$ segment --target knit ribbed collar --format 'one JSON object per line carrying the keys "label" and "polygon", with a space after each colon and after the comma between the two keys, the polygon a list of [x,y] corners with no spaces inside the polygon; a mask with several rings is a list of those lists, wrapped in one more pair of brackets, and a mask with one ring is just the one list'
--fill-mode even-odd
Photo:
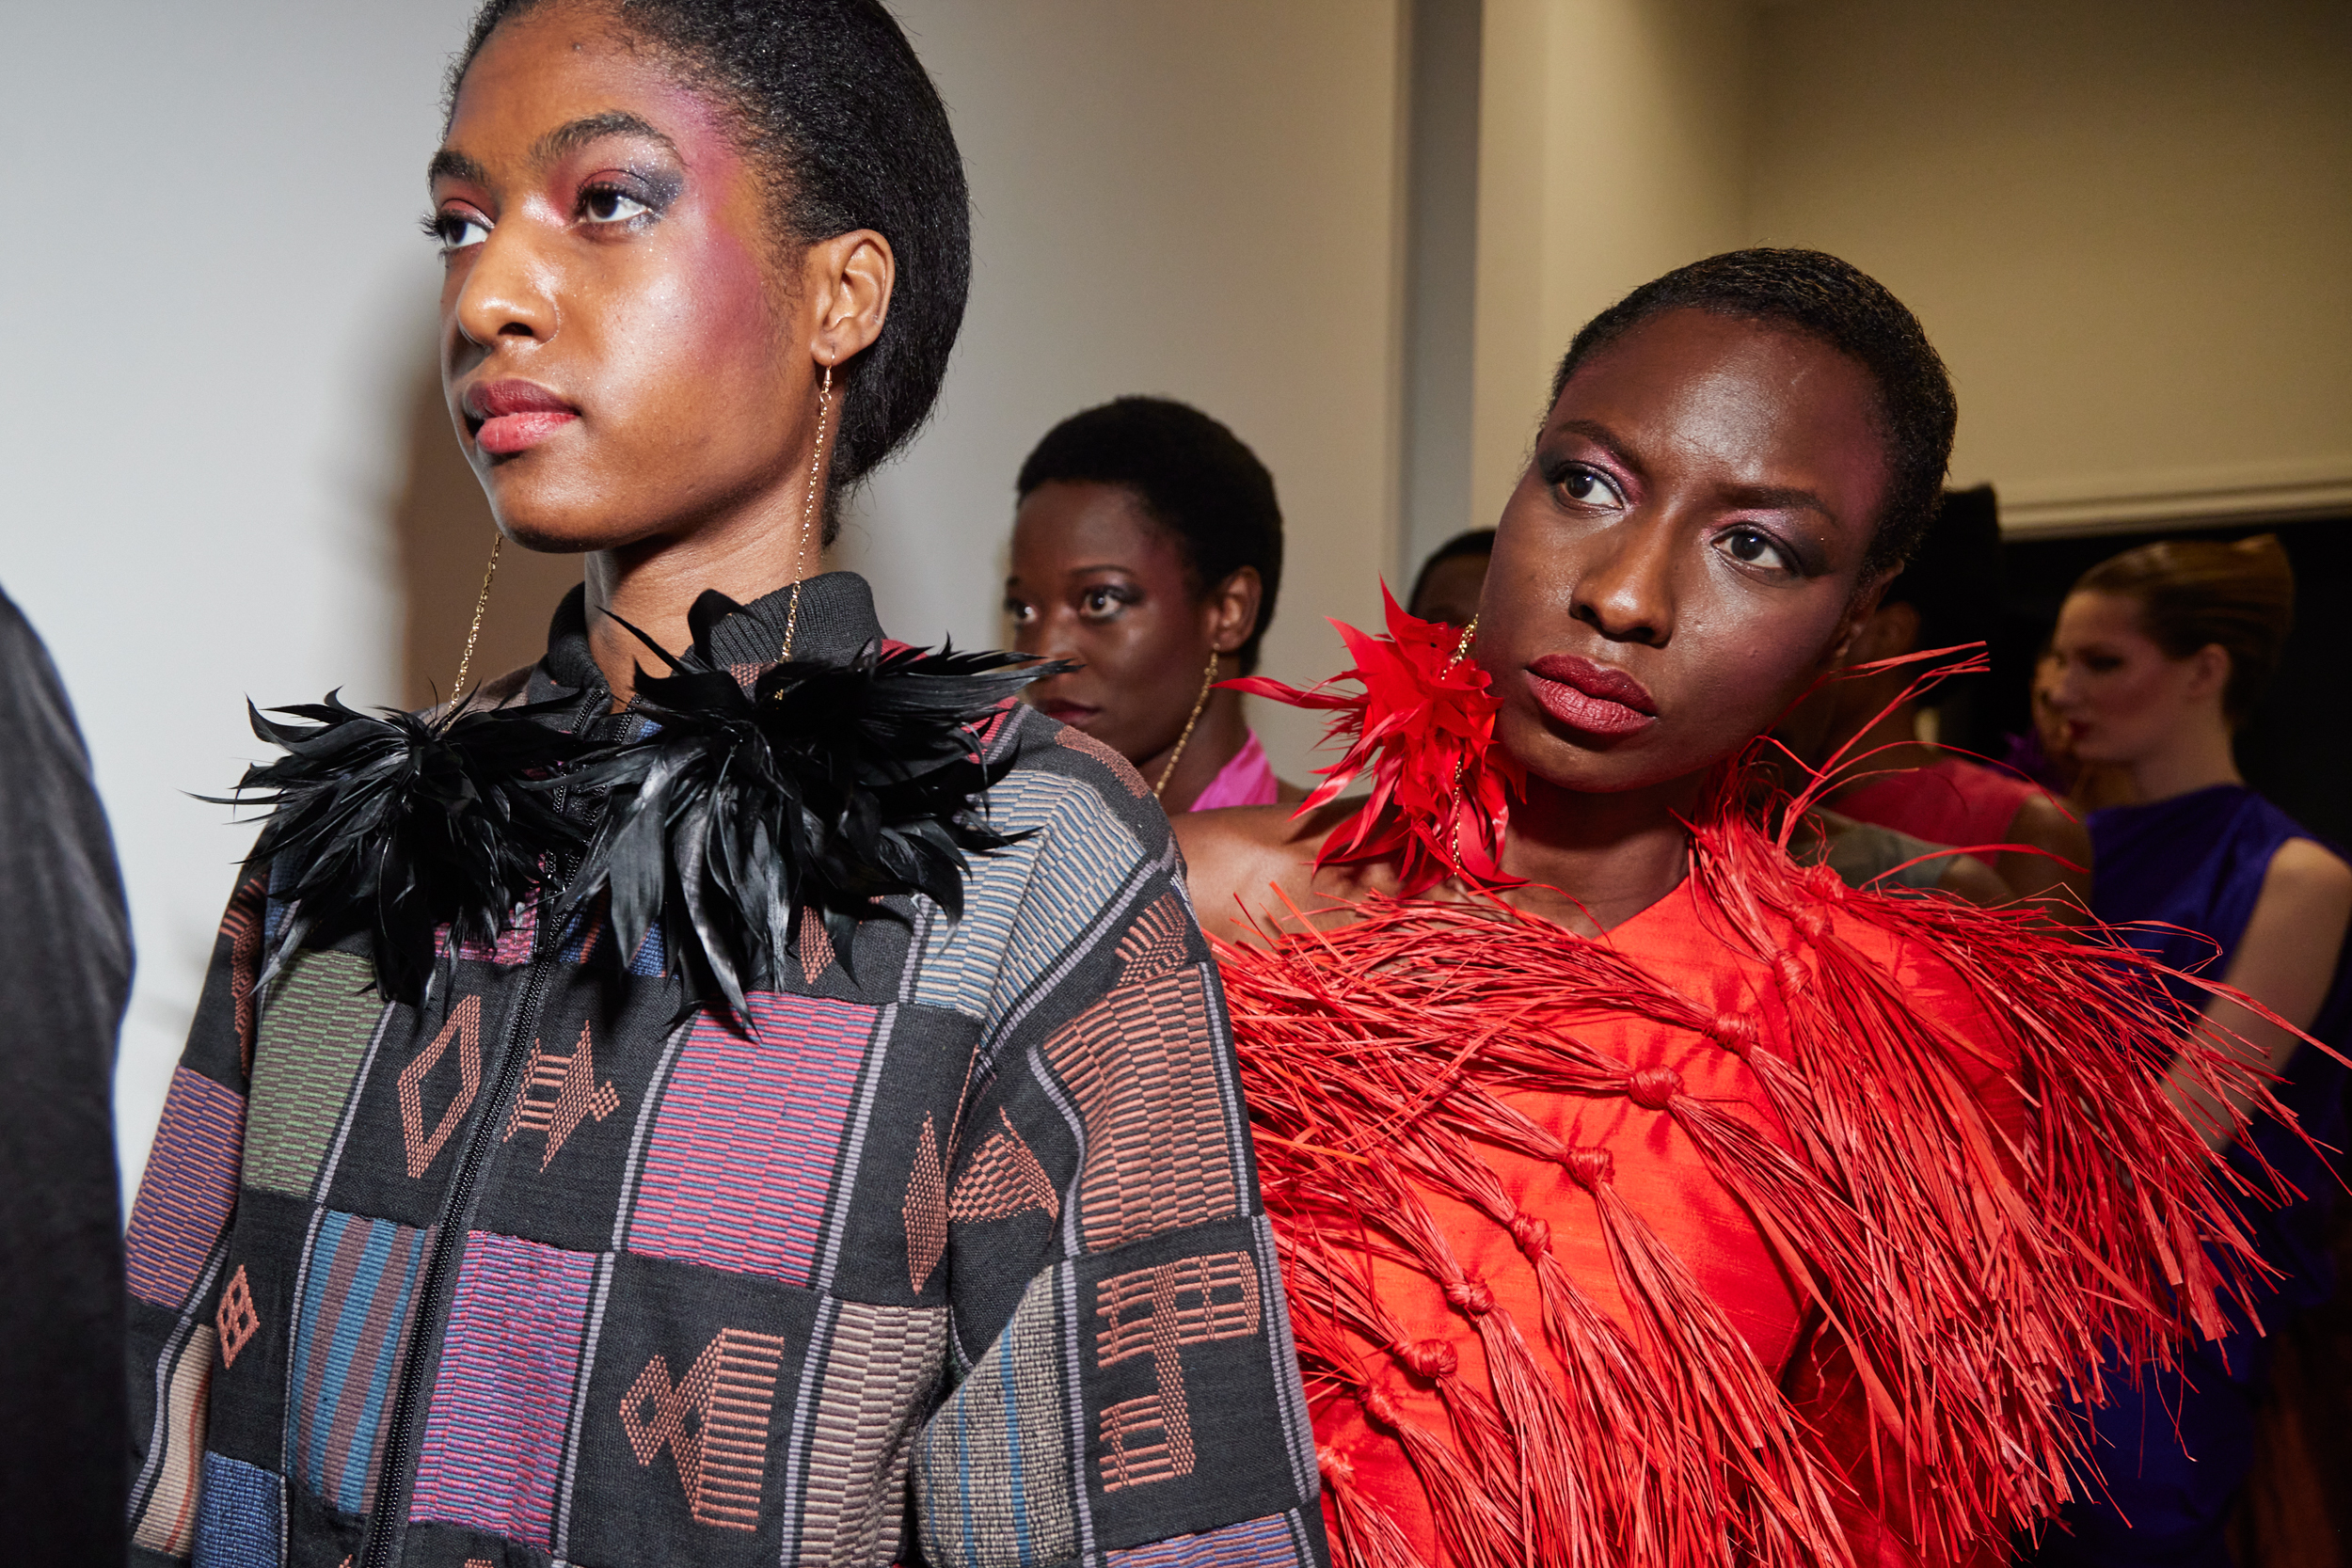
{"label": "knit ribbed collar", "polygon": [[[801,600],[792,653],[797,659],[843,663],[882,634],[867,582],[854,572],[834,572],[808,578],[801,584]],[[747,605],[717,625],[710,641],[719,663],[733,665],[765,665],[778,659],[791,613],[792,589],[788,584]],[[583,585],[567,593],[552,618],[543,671],[556,686],[582,691],[607,685],[590,652]],[[641,654],[640,664],[658,672],[658,661],[648,649]]]}

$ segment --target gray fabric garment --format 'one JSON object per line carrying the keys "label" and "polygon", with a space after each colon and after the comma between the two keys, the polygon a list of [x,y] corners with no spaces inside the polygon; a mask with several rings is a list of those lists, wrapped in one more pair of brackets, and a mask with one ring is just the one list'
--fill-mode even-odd
{"label": "gray fabric garment", "polygon": [[128,919],[114,851],[75,721],[43,645],[13,604],[0,594],[0,1254],[9,1283],[0,1311],[0,1518],[8,1521],[7,1560],[19,1563],[120,1564],[125,1549],[124,1303],[119,1186],[111,1112],[114,1054],[133,967]]}
{"label": "gray fabric garment", "polygon": [[1861,822],[1828,810],[1815,809],[1790,841],[1790,852],[1801,863],[1825,863],[1847,885],[1859,888],[1875,884],[1875,891],[1899,894],[1937,888],[1952,859],[1950,853],[1937,853],[1943,847],[1886,827]]}

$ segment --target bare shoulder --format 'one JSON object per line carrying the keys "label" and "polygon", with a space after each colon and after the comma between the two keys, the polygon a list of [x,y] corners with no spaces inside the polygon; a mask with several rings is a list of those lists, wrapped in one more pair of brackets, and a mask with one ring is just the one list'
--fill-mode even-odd
{"label": "bare shoulder", "polygon": [[2339,921],[2352,907],[2352,867],[2341,857],[2312,839],[2294,838],[2280,846],[2267,867],[2257,905],[2269,906],[2276,900],[2298,912],[2313,917],[2331,915]]}
{"label": "bare shoulder", "polygon": [[2010,822],[2009,836],[2013,840],[2052,853],[2076,865],[2089,865],[2092,846],[2088,829],[2076,816],[2052,798],[2037,791],[2022,802]]}
{"label": "bare shoulder", "polygon": [[1995,908],[2008,904],[2016,896],[2008,884],[1986,863],[1971,855],[1954,854],[1946,858],[1937,884],[1938,890],[1957,896],[1969,903],[1985,908]]}
{"label": "bare shoulder", "polygon": [[1271,890],[1277,888],[1301,905],[1315,893],[1314,859],[1326,837],[1355,810],[1356,801],[1334,802],[1302,817],[1287,805],[1249,806],[1184,814],[1173,819],[1195,910],[1204,930],[1231,941],[1247,940],[1252,928],[1247,914],[1275,902]]}

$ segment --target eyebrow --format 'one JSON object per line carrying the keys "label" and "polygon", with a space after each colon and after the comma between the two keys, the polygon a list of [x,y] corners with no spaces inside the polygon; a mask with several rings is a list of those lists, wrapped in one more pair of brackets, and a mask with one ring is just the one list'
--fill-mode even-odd
{"label": "eyebrow", "polygon": [[1551,427],[1551,431],[1581,436],[1601,447],[1621,464],[1638,476],[1647,478],[1647,468],[1614,433],[1598,421],[1574,419]]}
{"label": "eyebrow", "polygon": [[1806,510],[1818,513],[1826,519],[1836,521],[1836,515],[1817,494],[1800,487],[1758,485],[1735,485],[1724,488],[1720,493],[1726,501],[1737,507],[1759,510]]}
{"label": "eyebrow", "polygon": [[[1717,492],[1730,506],[1757,510],[1801,510],[1814,512],[1834,522],[1837,516],[1817,493],[1798,486],[1751,485],[1730,485]],[[1645,466],[1607,426],[1594,420],[1579,420],[1563,422],[1552,429],[1581,436],[1604,448],[1611,455],[1636,473],[1646,477]]]}
{"label": "eyebrow", "polygon": [[674,157],[682,158],[673,138],[638,116],[626,111],[612,110],[573,120],[546,135],[534,146],[532,156],[535,162],[543,164],[604,136],[618,135],[636,135],[658,143]]}
{"label": "eyebrow", "polygon": [[[532,161],[543,165],[604,136],[620,135],[639,136],[656,143],[682,163],[682,155],[673,138],[635,114],[616,109],[573,120],[547,134],[532,148]],[[445,179],[488,185],[487,170],[478,160],[456,149],[444,147],[428,162],[428,183]]]}

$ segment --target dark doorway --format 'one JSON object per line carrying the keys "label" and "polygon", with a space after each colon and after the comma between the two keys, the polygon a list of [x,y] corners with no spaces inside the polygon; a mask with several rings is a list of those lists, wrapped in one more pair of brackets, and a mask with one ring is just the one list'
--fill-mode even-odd
{"label": "dark doorway", "polygon": [[1947,710],[1946,742],[1997,758],[2006,752],[2008,736],[2027,730],[2032,667],[2071,585],[2090,567],[2125,550],[2165,536],[2231,541],[2267,531],[2277,534],[2289,555],[2296,578],[2296,619],[2279,674],[2259,709],[2238,738],[2237,756],[2249,784],[2314,832],[2340,845],[2352,844],[2352,516],[2333,516],[2267,524],[2109,532],[2064,538],[2011,537],[2004,546],[2005,586],[1999,628],[1991,641],[1994,671]]}

